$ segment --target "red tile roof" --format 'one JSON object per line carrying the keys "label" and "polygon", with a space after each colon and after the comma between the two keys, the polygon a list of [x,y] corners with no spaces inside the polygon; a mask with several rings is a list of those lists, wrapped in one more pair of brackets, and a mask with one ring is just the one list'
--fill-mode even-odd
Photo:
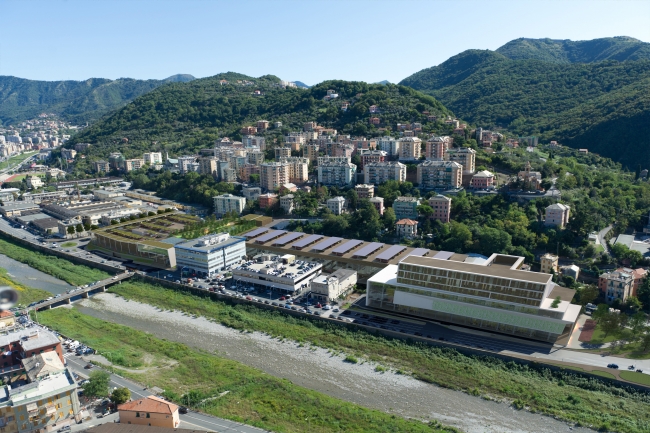
{"label": "red tile roof", "polygon": [[168,414],[172,414],[178,410],[178,406],[174,404],[153,396],[148,396],[148,397],[128,402],[118,406],[118,411],[131,411],[155,413]]}

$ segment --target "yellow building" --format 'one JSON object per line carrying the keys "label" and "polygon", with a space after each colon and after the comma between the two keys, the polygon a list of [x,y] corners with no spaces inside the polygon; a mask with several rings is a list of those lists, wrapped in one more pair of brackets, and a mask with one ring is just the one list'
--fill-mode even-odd
{"label": "yellow building", "polygon": [[551,273],[552,269],[556,274],[559,271],[558,266],[558,256],[553,255],[549,253],[547,253],[540,257],[541,267],[541,273]]}
{"label": "yellow building", "polygon": [[173,428],[177,428],[180,422],[179,415],[178,406],[174,404],[153,396],[148,397],[128,402],[118,406],[119,417],[122,424],[136,424],[160,427]]}

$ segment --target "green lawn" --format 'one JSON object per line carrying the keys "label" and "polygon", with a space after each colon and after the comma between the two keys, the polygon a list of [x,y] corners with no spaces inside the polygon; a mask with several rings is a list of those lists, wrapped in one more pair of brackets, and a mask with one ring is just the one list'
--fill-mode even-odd
{"label": "green lawn", "polygon": [[7,168],[8,166],[16,164],[23,161],[29,157],[37,153],[39,153],[35,151],[33,152],[26,152],[22,154],[14,156],[10,158],[6,161],[1,162],[0,165],[0,170],[3,169]]}
{"label": "green lawn", "polygon": [[77,245],[77,243],[75,242],[70,241],[68,242],[63,243],[59,246],[66,248],[69,247],[73,247]]}
{"label": "green lawn", "polygon": [[150,386],[157,386],[166,390],[165,396],[180,404],[196,408],[201,400],[212,397],[219,397],[199,406],[201,410],[210,414],[278,432],[332,433],[336,432],[383,433],[401,432],[430,433],[458,432],[456,429],[441,426],[435,421],[429,424],[369,409],[294,385],[290,381],[276,378],[251,367],[207,353],[191,349],[184,345],[154,338],[150,334],[107,322],[82,314],[77,311],[59,308],[39,313],[40,321],[67,336],[81,341],[102,352],[111,352],[114,364],[136,366],[142,365],[146,353],[149,365],[138,374],[120,370],[120,374]]}
{"label": "green lawn", "polygon": [[597,370],[595,370],[588,372],[591,374],[607,378],[612,379],[617,379],[615,378],[617,377],[610,373]]}
{"label": "green lawn", "polygon": [[620,377],[631,382],[632,382],[648,386],[650,386],[650,375],[633,371],[620,371]]}
{"label": "green lawn", "polygon": [[591,342],[590,343],[596,344],[600,344],[614,341],[619,339],[620,337],[617,336],[610,333],[609,335],[605,336],[605,335],[598,324],[592,336]]}
{"label": "green lawn", "polygon": [[[147,303],[167,310],[174,309],[205,317],[235,329],[265,332],[273,336],[344,352],[359,359],[370,360],[411,374],[416,378],[448,388],[483,395],[497,396],[515,402],[517,407],[525,407],[569,421],[620,432],[650,432],[650,412],[646,407],[650,401],[646,395],[592,379],[583,378],[568,370],[553,372],[540,366],[526,366],[486,356],[467,356],[450,349],[433,347],[385,337],[360,330],[349,330],[341,326],[307,318],[296,318],[277,311],[263,310],[252,305],[232,305],[224,301],[208,301],[204,298],[138,281],[132,281],[110,288],[113,292],[130,299]],[[602,401],[609,401],[614,398],[623,401],[623,405],[603,405]],[[570,396],[580,395],[579,402]]]}

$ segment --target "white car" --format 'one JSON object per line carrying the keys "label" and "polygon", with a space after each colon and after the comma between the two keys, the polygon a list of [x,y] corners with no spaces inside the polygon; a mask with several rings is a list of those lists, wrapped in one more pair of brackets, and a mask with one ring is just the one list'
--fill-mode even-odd
{"label": "white car", "polygon": [[324,305],[322,309],[325,310],[329,310],[333,308],[329,305]]}

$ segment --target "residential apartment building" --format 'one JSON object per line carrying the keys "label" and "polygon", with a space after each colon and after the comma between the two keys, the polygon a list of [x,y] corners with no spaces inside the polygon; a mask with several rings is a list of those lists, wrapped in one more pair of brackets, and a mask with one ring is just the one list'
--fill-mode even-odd
{"label": "residential apartment building", "polygon": [[369,184],[378,185],[388,180],[395,180],[399,182],[403,182],[406,181],[406,172],[407,170],[406,165],[395,161],[369,163],[364,166],[364,183]]}
{"label": "residential apartment building", "polygon": [[292,194],[287,194],[287,195],[280,197],[280,206],[285,212],[288,215],[292,214],[293,210],[294,210],[295,196]]}
{"label": "residential apartment building", "polygon": [[256,125],[259,131],[263,131],[268,129],[269,127],[269,121],[265,120],[258,120],[256,123]]}
{"label": "residential apartment building", "polygon": [[109,159],[108,161],[109,165],[112,170],[119,170],[123,168],[123,163],[125,159],[123,155],[122,154],[118,152],[114,152],[109,155]]}
{"label": "residential apartment building", "polygon": [[370,203],[375,207],[379,214],[383,216],[385,208],[384,207],[384,198],[382,197],[373,197],[369,199]]}
{"label": "residential apartment building", "polygon": [[145,165],[145,163],[144,159],[127,159],[123,161],[123,168],[125,172],[128,172],[140,169],[141,168]]}
{"label": "residential apartment building", "polygon": [[213,200],[215,208],[215,214],[218,218],[223,217],[226,213],[230,212],[234,212],[238,215],[241,215],[246,205],[246,200],[244,197],[236,196],[229,194],[222,194],[224,195],[215,196]]}
{"label": "residential apartment building", "polygon": [[400,153],[400,144],[399,140],[389,136],[386,136],[377,138],[377,145],[378,149],[386,152],[390,156],[398,156]]}
{"label": "residential apartment building", "polygon": [[217,165],[218,161],[217,157],[212,156],[210,157],[204,157],[199,159],[199,173],[206,175],[211,175],[215,177],[218,177]]}
{"label": "residential apartment building", "polygon": [[258,201],[260,209],[265,209],[271,207],[277,203],[278,201],[278,196],[277,194],[269,193],[265,193],[267,194],[262,194],[258,197]]}
{"label": "residential apartment building", "polygon": [[336,196],[327,200],[327,206],[330,211],[335,215],[341,215],[345,209],[346,205],[346,201],[344,197],[340,196]]}
{"label": "residential apartment building", "polygon": [[543,273],[559,273],[558,260],[559,260],[558,256],[548,253],[546,253],[540,257],[541,271]]}
{"label": "residential apartment building", "polygon": [[554,226],[559,228],[564,229],[569,222],[570,210],[570,206],[565,205],[560,203],[556,203],[548,206],[545,211],[545,226]]}
{"label": "residential apartment building", "polygon": [[303,148],[303,154],[310,162],[315,163],[316,163],[318,158],[319,152],[319,145],[317,144],[306,144]]}
{"label": "residential apartment building", "polygon": [[417,219],[418,215],[417,206],[421,205],[421,199],[414,197],[398,196],[394,201],[392,206],[396,216],[397,220],[406,219]]}
{"label": "residential apartment building", "polygon": [[401,238],[412,238],[417,236],[418,221],[405,218],[396,222],[396,234]]}
{"label": "residential apartment building", "polygon": [[473,189],[486,189],[494,187],[494,174],[487,170],[483,170],[478,172],[473,175],[471,179],[470,186]]}
{"label": "residential apartment building", "polygon": [[[416,316],[425,319],[449,323],[553,343],[569,336],[579,315],[581,307],[570,303],[574,291],[564,288],[557,291],[551,275],[520,270],[524,261],[523,257],[495,254],[480,263],[465,262],[462,257],[452,253],[443,256],[431,257],[406,256],[398,265],[389,265],[368,279],[366,303],[369,307]],[[559,303],[552,303],[558,295],[561,299]]]}
{"label": "residential apartment building", "polygon": [[631,270],[624,269],[601,274],[599,278],[599,288],[607,303],[610,304],[617,300],[624,304],[633,293],[634,283],[634,276]]}
{"label": "residential apartment building", "polygon": [[369,163],[373,163],[382,162],[386,161],[387,157],[387,152],[380,150],[368,150],[366,151],[361,151],[360,155],[360,159],[361,163],[359,169],[363,169],[364,166]]}
{"label": "residential apartment building", "polygon": [[290,182],[298,184],[303,183],[307,181],[309,177],[309,159],[300,157],[286,157],[280,159],[280,162],[287,163],[289,164],[289,178]]}
{"label": "residential apartment building", "polygon": [[106,161],[101,160],[93,162],[93,167],[95,172],[103,172],[105,173],[110,171],[111,169],[109,163]]}
{"label": "residential apartment building", "polygon": [[256,136],[252,135],[245,135],[242,139],[242,143],[245,148],[257,148],[261,151],[265,151],[266,147],[265,137]]}
{"label": "residential apartment building", "polygon": [[241,179],[247,182],[251,181],[251,175],[255,174],[260,175],[260,167],[261,166],[252,164],[246,163],[240,170],[240,175]]}
{"label": "residential apartment building", "polygon": [[67,160],[71,160],[74,159],[77,153],[77,151],[73,149],[67,149],[63,148],[65,149],[61,149],[61,157]]}
{"label": "residential apartment building", "polygon": [[399,145],[400,149],[399,160],[402,161],[418,161],[421,157],[421,139],[417,137],[403,137],[399,139]]}
{"label": "residential apartment building", "polygon": [[143,159],[145,164],[153,165],[158,164],[162,164],[163,162],[162,157],[162,153],[160,152],[149,152],[143,154]]}
{"label": "residential apartment building", "polygon": [[444,158],[446,161],[450,161],[455,162],[462,165],[462,169],[464,173],[475,173],[475,164],[476,150],[469,148],[449,148],[445,153]]}
{"label": "residential apartment building", "polygon": [[44,184],[40,176],[33,175],[31,176],[26,176],[25,180],[28,188],[32,189],[36,189],[44,186]]}
{"label": "residential apartment building", "polygon": [[211,276],[215,273],[222,271],[234,264],[238,262],[246,256],[246,247],[245,238],[231,236],[227,233],[221,233],[201,237],[174,245],[177,267],[181,269],[189,270],[202,276]]}
{"label": "residential apartment building", "polygon": [[247,161],[250,165],[251,164],[258,166],[261,165],[264,161],[265,156],[264,152],[260,151],[253,151],[247,153]]}
{"label": "residential apartment building", "polygon": [[245,198],[250,201],[253,201],[257,199],[261,194],[261,188],[259,187],[243,187],[242,189],[242,193]]}
{"label": "residential apartment building", "polygon": [[291,148],[289,147],[277,147],[274,149],[275,155],[275,161],[279,161],[283,158],[287,158],[291,156]]}
{"label": "residential apartment building", "polygon": [[445,160],[445,154],[450,147],[453,141],[451,137],[445,136],[432,136],[426,143],[425,156],[427,160]]}
{"label": "residential apartment building", "polygon": [[283,162],[272,162],[268,163],[264,163],[260,165],[260,186],[266,190],[274,190],[289,182],[290,170],[290,164]]}
{"label": "residential apartment building", "polygon": [[187,172],[193,171],[192,169],[193,165],[196,161],[196,156],[182,156],[178,158],[178,163],[179,173],[183,175],[189,173]]}
{"label": "residential apartment building", "polygon": [[374,185],[368,184],[359,184],[355,186],[355,190],[359,199],[369,199],[374,197]]}
{"label": "residential apartment building", "polygon": [[118,406],[120,424],[136,424],[155,427],[161,427],[175,429],[179,426],[180,422],[179,415],[179,407],[176,405],[160,398],[153,396],[148,396],[141,399],[130,401]]}
{"label": "residential apartment building", "polygon": [[357,166],[349,162],[329,162],[321,164],[319,161],[318,172],[318,181],[320,185],[335,186],[349,186],[354,185],[356,178]]}
{"label": "residential apartment building", "polygon": [[434,211],[430,218],[438,220],[444,223],[448,223],[450,220],[450,216],[452,199],[443,195],[439,194],[431,197],[428,201],[429,205]]}
{"label": "residential apartment building", "polygon": [[462,184],[462,166],[456,162],[448,161],[435,161],[427,160],[417,166],[417,180],[419,187],[425,190],[455,188],[459,188]]}
{"label": "residential apartment building", "polygon": [[338,157],[334,156],[320,156],[317,158],[317,162],[319,166],[324,164],[331,163],[349,163],[351,162],[351,158],[346,156],[340,156]]}

